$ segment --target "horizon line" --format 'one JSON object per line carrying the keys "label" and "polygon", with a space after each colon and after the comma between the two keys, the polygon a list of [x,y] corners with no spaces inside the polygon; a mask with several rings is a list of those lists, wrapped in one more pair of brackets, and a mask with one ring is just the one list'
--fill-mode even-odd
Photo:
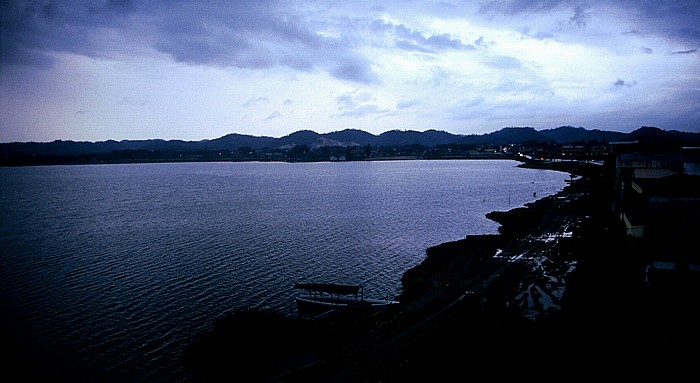
{"label": "horizon line", "polygon": [[237,135],[258,138],[265,138],[280,139],[301,132],[310,132],[320,135],[324,135],[348,131],[354,131],[363,132],[376,137],[392,132],[413,132],[424,133],[432,131],[445,133],[457,136],[483,136],[501,131],[507,129],[531,129],[537,132],[565,128],[582,129],[588,131],[597,131],[609,133],[630,134],[640,129],[647,128],[651,128],[658,129],[665,132],[676,132],[692,134],[700,134],[700,132],[682,131],[673,129],[669,130],[652,126],[644,125],[629,132],[621,132],[613,130],[595,129],[591,129],[569,125],[562,125],[555,128],[547,128],[539,129],[529,126],[507,126],[487,133],[477,134],[466,134],[454,133],[444,130],[435,129],[433,128],[424,130],[406,129],[390,129],[378,134],[376,134],[357,128],[347,128],[324,133],[320,133],[310,129],[300,129],[279,137],[262,135],[258,136],[250,134],[231,132],[215,138],[203,138],[199,140],[187,140],[175,138],[168,139],[160,138],[136,139],[109,139],[93,141],[87,140],[55,139],[51,141],[20,141],[0,142],[0,145],[13,144],[44,144],[60,142],[87,143],[121,142],[130,141],[136,142],[143,141],[161,141],[170,142],[174,141],[189,142],[213,141],[231,135]]}

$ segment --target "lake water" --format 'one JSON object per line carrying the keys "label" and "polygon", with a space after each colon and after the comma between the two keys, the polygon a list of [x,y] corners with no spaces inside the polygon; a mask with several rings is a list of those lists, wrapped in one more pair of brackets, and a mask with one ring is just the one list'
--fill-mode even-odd
{"label": "lake water", "polygon": [[295,282],[330,282],[363,284],[366,297],[393,297],[400,293],[401,274],[422,261],[428,247],[469,235],[497,233],[498,225],[484,217],[489,211],[510,209],[560,191],[569,175],[553,171],[517,168],[517,162],[508,160],[454,160],[446,161],[391,161],[308,163],[194,163],[138,164],[0,168],[0,308],[3,339],[9,340],[11,351],[64,381],[137,382],[187,382],[189,374],[180,364],[183,351],[196,336],[209,329],[215,319],[232,310],[255,306],[290,313]]}

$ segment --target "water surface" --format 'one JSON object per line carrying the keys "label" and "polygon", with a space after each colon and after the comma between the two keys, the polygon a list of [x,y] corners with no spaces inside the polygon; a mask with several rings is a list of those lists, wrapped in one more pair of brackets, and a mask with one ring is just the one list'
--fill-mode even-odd
{"label": "water surface", "polygon": [[231,310],[255,306],[287,313],[292,309],[293,285],[300,282],[329,282],[363,284],[368,297],[393,297],[400,293],[401,274],[421,261],[428,247],[474,234],[496,233],[498,225],[484,216],[492,210],[507,210],[562,190],[567,175],[559,172],[517,168],[517,162],[506,160],[452,160],[309,163],[173,163],[0,168],[0,289],[3,331],[22,347],[22,355],[68,381],[82,378],[104,382],[161,382],[184,381],[190,376],[179,364],[184,348],[217,318]]}

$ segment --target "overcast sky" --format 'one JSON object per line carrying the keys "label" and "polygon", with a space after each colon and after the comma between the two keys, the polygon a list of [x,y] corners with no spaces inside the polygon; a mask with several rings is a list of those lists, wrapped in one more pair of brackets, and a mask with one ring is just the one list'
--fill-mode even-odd
{"label": "overcast sky", "polygon": [[529,126],[539,130],[567,125],[595,129],[629,132],[645,125],[670,130],[700,132],[700,1],[641,0],[597,1],[514,0],[510,1],[294,1],[160,1],[118,0],[2,1],[0,61],[0,142],[71,140],[92,141],[154,138],[196,140],[217,138],[230,133],[278,137],[306,128],[321,133],[354,128],[377,134],[390,130],[442,130],[457,134],[484,134],[509,126]]}

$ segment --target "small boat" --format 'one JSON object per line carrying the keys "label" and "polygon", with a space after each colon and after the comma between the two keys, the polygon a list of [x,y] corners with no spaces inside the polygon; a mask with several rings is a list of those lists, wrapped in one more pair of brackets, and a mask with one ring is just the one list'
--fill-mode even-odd
{"label": "small boat", "polygon": [[306,293],[296,297],[297,308],[301,311],[308,312],[321,313],[340,308],[349,307],[355,305],[368,305],[371,307],[383,307],[399,303],[388,298],[382,299],[372,299],[364,298],[363,285],[349,285],[329,283],[302,283],[293,285],[295,289],[306,290]]}

